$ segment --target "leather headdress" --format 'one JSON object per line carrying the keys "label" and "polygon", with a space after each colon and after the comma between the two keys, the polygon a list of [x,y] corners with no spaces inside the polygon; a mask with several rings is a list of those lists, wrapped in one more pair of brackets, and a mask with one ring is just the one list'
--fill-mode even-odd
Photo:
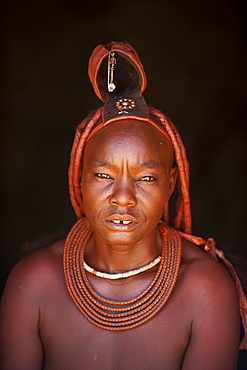
{"label": "leather headdress", "polygon": [[[139,118],[148,118],[148,107],[142,95],[146,87],[147,83],[144,68],[136,51],[128,44],[120,42],[112,42],[106,45],[100,45],[95,48],[89,60],[88,72],[90,80],[94,89],[95,93],[105,104],[103,111],[103,121],[106,122],[112,119],[121,118],[127,115],[130,115]],[[112,69],[112,80],[111,84],[114,85],[112,93],[108,89],[109,81],[106,80],[106,67],[102,72],[102,65],[105,60],[108,64],[108,74],[110,74]],[[121,109],[121,99],[127,99],[124,109]]]}
{"label": "leather headdress", "polygon": [[157,128],[160,131],[170,140],[168,135],[155,118],[150,118],[149,108],[142,94],[146,90],[147,81],[145,71],[137,52],[128,44],[121,42],[112,42],[105,45],[98,45],[93,51],[89,59],[88,72],[89,77],[95,93],[100,100],[104,102],[102,114],[102,122],[94,128],[87,139],[87,142],[90,137],[102,127],[114,121],[127,118],[133,118],[138,120],[147,121]]}

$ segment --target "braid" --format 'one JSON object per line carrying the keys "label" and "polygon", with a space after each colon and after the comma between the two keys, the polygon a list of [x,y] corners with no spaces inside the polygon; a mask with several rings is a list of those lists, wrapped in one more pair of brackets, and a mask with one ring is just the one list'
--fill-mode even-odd
{"label": "braid", "polygon": [[[162,124],[169,136],[174,149],[175,156],[175,160],[178,168],[178,197],[176,211],[176,216],[174,220],[174,227],[179,230],[184,230],[185,232],[190,234],[192,232],[191,227],[191,212],[190,207],[189,184],[189,165],[186,154],[185,148],[183,144],[182,140],[175,126],[170,119],[166,117],[163,113],[158,110],[154,108],[150,107],[150,114],[158,118],[161,124]],[[168,213],[164,215],[166,222],[169,216]],[[166,211],[165,209],[165,213],[169,211],[168,206]]]}
{"label": "braid", "polygon": [[[190,207],[189,184],[189,166],[184,145],[178,132],[175,126],[170,119],[157,109],[149,107],[150,119],[153,116],[157,118],[167,133],[171,141],[175,154],[175,159],[178,169],[178,179],[177,183],[178,189],[178,196],[176,208],[176,215],[174,221],[174,227],[187,233],[191,234],[191,214]],[[69,188],[71,203],[74,209],[77,218],[80,219],[83,215],[83,202],[81,192],[81,176],[83,151],[87,138],[92,130],[102,118],[102,107],[92,113],[80,123],[76,130],[75,136],[71,152],[69,169],[68,173],[69,179]],[[167,224],[170,220],[169,213],[169,205],[167,201],[164,212],[164,219]]]}
{"label": "braid", "polygon": [[92,129],[96,124],[102,115],[102,107],[93,112],[80,123],[77,127],[73,144],[70,157],[70,163],[68,172],[69,186],[70,197],[71,203],[74,209],[77,219],[80,219],[83,215],[83,205],[81,193],[81,179],[82,159],[85,142],[89,134]]}

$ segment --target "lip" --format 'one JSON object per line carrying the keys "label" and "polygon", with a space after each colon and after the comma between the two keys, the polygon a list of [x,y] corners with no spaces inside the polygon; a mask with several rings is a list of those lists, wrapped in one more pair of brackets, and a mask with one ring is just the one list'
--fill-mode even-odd
{"label": "lip", "polygon": [[129,221],[133,223],[138,223],[138,220],[133,216],[129,214],[113,214],[111,215],[106,218],[106,222],[111,222],[113,220],[117,220],[121,222],[125,221]]}
{"label": "lip", "polygon": [[105,221],[110,228],[114,230],[118,230],[127,231],[132,230],[138,223],[137,219],[131,215],[127,214],[122,215],[120,214],[114,214],[108,217],[107,217],[106,221]]}

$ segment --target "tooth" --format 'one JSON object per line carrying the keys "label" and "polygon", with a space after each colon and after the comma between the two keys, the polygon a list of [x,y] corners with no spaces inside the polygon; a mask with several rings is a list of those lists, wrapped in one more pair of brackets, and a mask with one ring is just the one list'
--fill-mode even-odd
{"label": "tooth", "polygon": [[123,224],[128,224],[132,221],[123,221]]}
{"label": "tooth", "polygon": [[120,220],[112,220],[113,223],[115,223],[119,224],[120,222]]}

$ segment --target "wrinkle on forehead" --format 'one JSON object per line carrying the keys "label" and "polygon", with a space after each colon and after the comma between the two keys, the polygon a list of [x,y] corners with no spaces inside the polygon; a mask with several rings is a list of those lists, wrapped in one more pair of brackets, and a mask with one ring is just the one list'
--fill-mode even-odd
{"label": "wrinkle on forehead", "polygon": [[119,140],[119,144],[121,144],[121,139],[126,137],[126,134],[138,139],[138,136],[145,137],[145,134],[149,135],[149,139],[158,140],[160,145],[165,145],[169,144],[173,151],[173,147],[170,141],[167,137],[167,135],[160,130],[156,129],[150,122],[132,119],[125,119],[123,120],[118,120],[111,123],[103,127],[93,135],[92,135],[88,141],[91,142],[91,139],[98,136],[102,138],[106,135],[113,135],[113,134],[118,136],[115,140]]}
{"label": "wrinkle on forehead", "polygon": [[103,141],[109,140],[109,143],[113,137],[120,146],[123,142],[126,146],[126,139],[136,140],[137,146],[140,141],[153,144],[157,151],[162,150],[165,148],[169,151],[172,158],[172,163],[174,156],[174,150],[171,143],[165,134],[158,130],[147,121],[143,121],[132,119],[126,119],[122,120],[119,120],[108,125],[103,127],[92,136],[87,143],[85,147],[92,146],[90,145],[97,147],[102,144]]}
{"label": "wrinkle on forehead", "polygon": [[[152,169],[158,169],[161,167],[163,167],[162,164],[153,160],[148,160],[150,161],[141,162],[136,165],[136,168],[139,169],[143,169],[147,168]],[[113,168],[116,166],[111,162],[105,161],[104,159],[98,158],[97,159],[90,161],[89,165],[93,166],[102,167],[106,167]]]}

